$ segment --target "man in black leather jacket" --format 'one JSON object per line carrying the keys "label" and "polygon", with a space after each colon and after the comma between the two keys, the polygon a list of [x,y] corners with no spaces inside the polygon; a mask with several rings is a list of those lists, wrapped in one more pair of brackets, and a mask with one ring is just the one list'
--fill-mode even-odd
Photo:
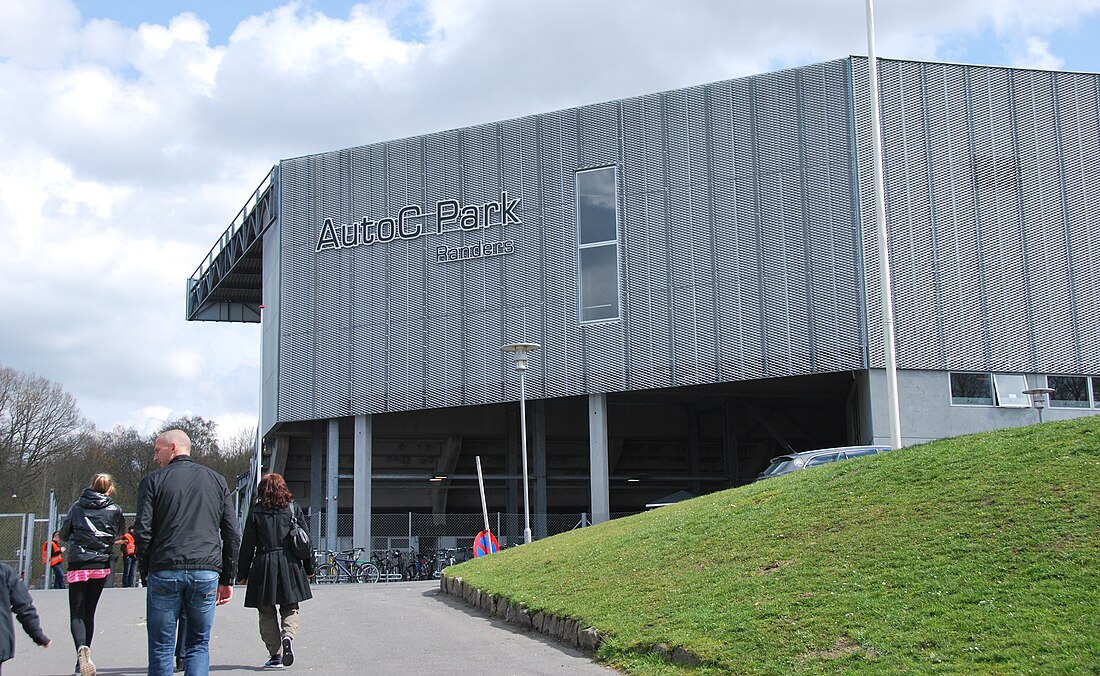
{"label": "man in black leather jacket", "polygon": [[185,655],[188,674],[206,674],[209,668],[209,638],[214,616],[214,607],[230,601],[240,538],[230,493],[223,477],[212,469],[194,462],[190,456],[190,438],[181,430],[171,430],[159,435],[154,444],[154,461],[161,467],[145,477],[139,485],[137,513],[133,531],[140,572],[147,585],[147,630],[149,638],[149,675],[168,676],[172,673],[177,620],[184,616],[186,626]]}

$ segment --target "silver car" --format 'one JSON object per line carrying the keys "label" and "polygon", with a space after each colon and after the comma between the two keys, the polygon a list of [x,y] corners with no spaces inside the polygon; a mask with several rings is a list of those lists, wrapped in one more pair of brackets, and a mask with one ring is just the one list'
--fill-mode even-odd
{"label": "silver car", "polygon": [[754,481],[758,481],[789,473],[798,470],[840,460],[869,455],[892,450],[890,446],[871,445],[867,446],[851,446],[812,450],[779,456],[772,459],[769,465]]}

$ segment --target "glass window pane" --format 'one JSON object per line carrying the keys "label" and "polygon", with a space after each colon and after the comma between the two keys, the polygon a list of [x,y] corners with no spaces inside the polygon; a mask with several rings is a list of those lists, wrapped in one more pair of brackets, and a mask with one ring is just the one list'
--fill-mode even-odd
{"label": "glass window pane", "polygon": [[576,173],[576,196],[577,206],[578,240],[581,245],[617,240],[616,214],[617,210],[615,172],[614,166],[586,171]]}
{"label": "glass window pane", "polygon": [[581,322],[618,318],[619,314],[619,302],[617,264],[616,258],[617,246],[612,245],[585,248],[580,250]]}
{"label": "glass window pane", "polygon": [[1049,398],[1051,407],[1086,408],[1090,407],[1087,378],[1083,377],[1063,376],[1047,376],[1047,386],[1054,389]]}
{"label": "glass window pane", "polygon": [[1093,407],[1100,408],[1100,377],[1095,377],[1091,379],[1092,384],[1093,402]]}
{"label": "glass window pane", "polygon": [[950,373],[951,403],[955,405],[993,405],[992,386],[990,375],[982,373]]}
{"label": "glass window pane", "polygon": [[833,453],[831,454],[827,454],[814,457],[806,463],[806,467],[810,467],[832,462],[837,460],[839,453]]}
{"label": "glass window pane", "polygon": [[1029,387],[1024,375],[994,374],[994,383],[997,395],[998,406],[1003,407],[1026,408],[1030,407],[1030,399],[1023,391]]}

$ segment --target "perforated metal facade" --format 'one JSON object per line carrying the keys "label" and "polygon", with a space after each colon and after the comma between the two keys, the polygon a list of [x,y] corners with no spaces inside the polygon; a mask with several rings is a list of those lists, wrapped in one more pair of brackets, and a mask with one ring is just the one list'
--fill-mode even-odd
{"label": "perforated metal facade", "polygon": [[[280,194],[278,256],[265,256],[277,318],[277,346],[268,341],[264,357],[277,364],[278,422],[516,400],[519,385],[499,346],[517,342],[540,342],[527,378],[528,398],[544,398],[860,369],[882,363],[876,264],[863,271],[861,246],[875,253],[865,59],[851,59],[284,161],[278,167]],[[1095,318],[1100,305],[1100,228],[1097,76],[888,61],[881,68],[887,179],[898,325],[899,367],[917,369],[978,369],[1100,373],[1100,335]],[[574,177],[577,169],[617,166],[622,319],[585,325],[578,320]],[[326,218],[338,226],[395,217],[409,205],[423,213],[421,236],[317,251]],[[506,192],[520,222],[436,235],[438,202],[454,201],[463,206],[502,202]],[[437,262],[438,250],[510,240],[515,250],[498,255]]]}
{"label": "perforated metal facade", "polygon": [[[1100,374],[1100,119],[1100,75],[898,61],[883,61],[880,67],[885,155],[899,367],[911,369],[1000,371],[1024,373]],[[861,202],[865,242],[874,242],[874,217],[867,102],[867,60],[853,59]],[[877,294],[870,293],[871,337],[881,335],[881,312]],[[869,256],[868,288],[878,288],[878,261]],[[870,341],[872,366],[883,365],[882,342]]]}

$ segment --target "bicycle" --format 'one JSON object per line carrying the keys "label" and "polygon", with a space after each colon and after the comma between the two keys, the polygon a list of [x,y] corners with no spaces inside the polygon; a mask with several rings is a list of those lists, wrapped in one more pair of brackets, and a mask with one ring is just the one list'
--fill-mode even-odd
{"label": "bicycle", "polygon": [[371,557],[371,562],[379,571],[381,580],[388,582],[397,581],[402,581],[403,577],[403,554],[397,549],[374,552]]}
{"label": "bicycle", "polygon": [[[335,584],[344,582],[357,583],[361,581],[370,581],[370,570],[354,558],[345,556],[340,553],[325,550],[322,558],[327,562],[317,568],[316,575],[317,582],[321,584]],[[378,581],[376,576],[373,581]]]}
{"label": "bicycle", "polygon": [[403,568],[404,572],[404,579],[410,581],[430,579],[429,562],[427,555],[419,553],[414,553],[411,548]]}
{"label": "bicycle", "polygon": [[364,548],[355,548],[357,549],[347,550],[343,553],[345,557],[352,559],[359,565],[359,574],[361,582],[370,583],[376,583],[380,581],[381,577],[381,573],[378,567],[371,561],[365,558],[366,553]]}

